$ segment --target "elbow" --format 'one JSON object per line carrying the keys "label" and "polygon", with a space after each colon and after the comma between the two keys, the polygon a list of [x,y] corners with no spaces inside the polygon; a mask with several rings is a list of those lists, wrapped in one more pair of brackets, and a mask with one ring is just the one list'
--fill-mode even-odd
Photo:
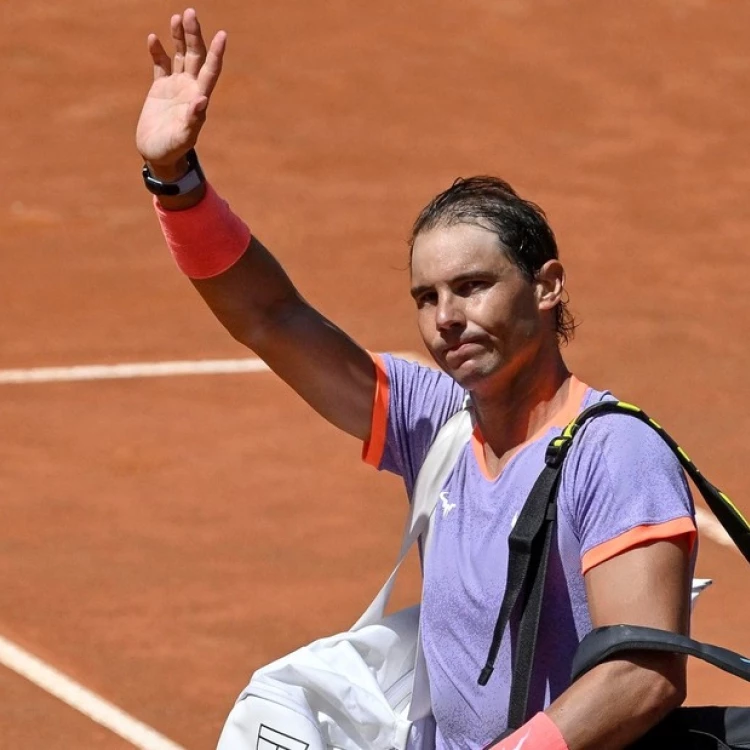
{"label": "elbow", "polygon": [[641,705],[642,710],[649,723],[654,725],[683,704],[687,696],[686,662],[684,657],[669,655],[666,659],[661,659],[655,664],[647,666],[642,674],[644,678],[641,683],[643,687]]}
{"label": "elbow", "polygon": [[618,706],[618,715],[626,719],[636,731],[636,737],[649,730],[682,704],[686,697],[686,658],[671,654],[658,654],[651,652],[632,653],[631,658],[608,662],[600,675],[600,679],[613,686],[617,684]]}
{"label": "elbow", "polygon": [[651,701],[654,711],[661,718],[682,705],[686,699],[687,695],[686,680],[677,683],[660,675],[654,680]]}
{"label": "elbow", "polygon": [[251,350],[255,350],[255,342],[258,337],[257,327],[250,325],[244,321],[230,322],[224,322],[224,327],[233,340]]}

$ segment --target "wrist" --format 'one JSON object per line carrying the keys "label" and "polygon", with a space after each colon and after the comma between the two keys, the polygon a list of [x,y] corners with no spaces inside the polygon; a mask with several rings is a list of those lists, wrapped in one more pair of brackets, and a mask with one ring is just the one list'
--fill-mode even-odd
{"label": "wrist", "polygon": [[157,196],[159,204],[165,209],[171,211],[184,210],[196,206],[206,195],[205,177],[194,148],[175,161],[165,162],[145,161],[142,174],[146,188],[153,194]]}
{"label": "wrist", "polygon": [[515,750],[521,747],[525,750],[569,750],[568,746],[556,724],[543,712],[539,712],[534,717],[508,737],[498,742],[492,744],[485,750]]}

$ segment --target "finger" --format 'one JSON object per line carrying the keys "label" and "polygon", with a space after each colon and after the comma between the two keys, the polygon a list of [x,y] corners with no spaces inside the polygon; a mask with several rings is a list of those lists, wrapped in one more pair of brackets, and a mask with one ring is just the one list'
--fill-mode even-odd
{"label": "finger", "polygon": [[175,52],[172,63],[172,69],[174,74],[182,73],[184,69],[185,56],[186,52],[185,36],[182,16],[178,14],[172,16],[170,24],[173,44]]}
{"label": "finger", "polygon": [[208,97],[210,96],[217,82],[221,72],[223,63],[223,58],[226,48],[227,34],[223,31],[219,31],[214,37],[207,53],[205,61],[197,77],[198,87],[202,94]]}
{"label": "finger", "polygon": [[171,60],[157,36],[154,34],[150,34],[147,41],[148,49],[154,64],[154,80],[171,75]]}
{"label": "finger", "polygon": [[188,8],[183,15],[183,24],[186,46],[185,71],[186,72],[196,77],[205,61],[207,52],[198,18],[194,9]]}

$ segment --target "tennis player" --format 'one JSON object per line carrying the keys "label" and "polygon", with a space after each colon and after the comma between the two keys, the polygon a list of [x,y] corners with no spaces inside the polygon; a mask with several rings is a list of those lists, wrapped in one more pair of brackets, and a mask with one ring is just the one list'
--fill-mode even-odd
{"label": "tennis player", "polygon": [[[229,333],[253,351],[324,418],[362,442],[366,462],[402,476],[409,492],[434,435],[470,395],[477,426],[440,495],[431,552],[425,570],[421,625],[439,750],[480,750],[506,730],[513,637],[505,639],[492,680],[481,688],[476,679],[484,664],[505,582],[509,532],[543,463],[546,445],[580,409],[612,395],[584,384],[569,371],[561,352],[574,327],[564,304],[565,275],[553,234],[542,211],[500,179],[485,176],[457,181],[434,198],[417,216],[411,240],[411,292],[422,337],[440,372],[387,355],[371,355],[304,300],[279,263],[207,180],[194,151],[212,93],[220,75],[228,36],[219,31],[207,47],[194,9],[171,17],[171,55],[154,34],[147,39],[155,75],[137,126],[136,145],[145,162],[144,175],[164,236],[176,262]],[[692,498],[677,460],[647,425],[613,414],[590,422],[577,436],[564,469],[560,491],[557,542],[553,549],[532,683],[533,719],[497,745],[497,750],[617,750],[629,745],[683,701],[687,689],[683,657],[653,653],[635,654],[600,665],[570,686],[571,661],[581,638],[594,627],[626,623],[687,633],[696,534]]]}

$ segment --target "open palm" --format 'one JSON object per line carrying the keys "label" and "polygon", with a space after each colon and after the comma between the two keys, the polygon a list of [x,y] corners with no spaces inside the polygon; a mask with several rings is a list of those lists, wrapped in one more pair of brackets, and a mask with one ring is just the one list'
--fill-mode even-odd
{"label": "open palm", "polygon": [[155,34],[148,37],[148,48],[154,64],[154,80],[141,112],[136,131],[136,145],[144,159],[154,165],[173,165],[195,144],[204,121],[210,97],[220,75],[226,43],[226,34],[218,31],[207,50],[195,11],[189,8],[181,15],[174,15],[171,20],[171,32],[175,54],[171,59]]}

